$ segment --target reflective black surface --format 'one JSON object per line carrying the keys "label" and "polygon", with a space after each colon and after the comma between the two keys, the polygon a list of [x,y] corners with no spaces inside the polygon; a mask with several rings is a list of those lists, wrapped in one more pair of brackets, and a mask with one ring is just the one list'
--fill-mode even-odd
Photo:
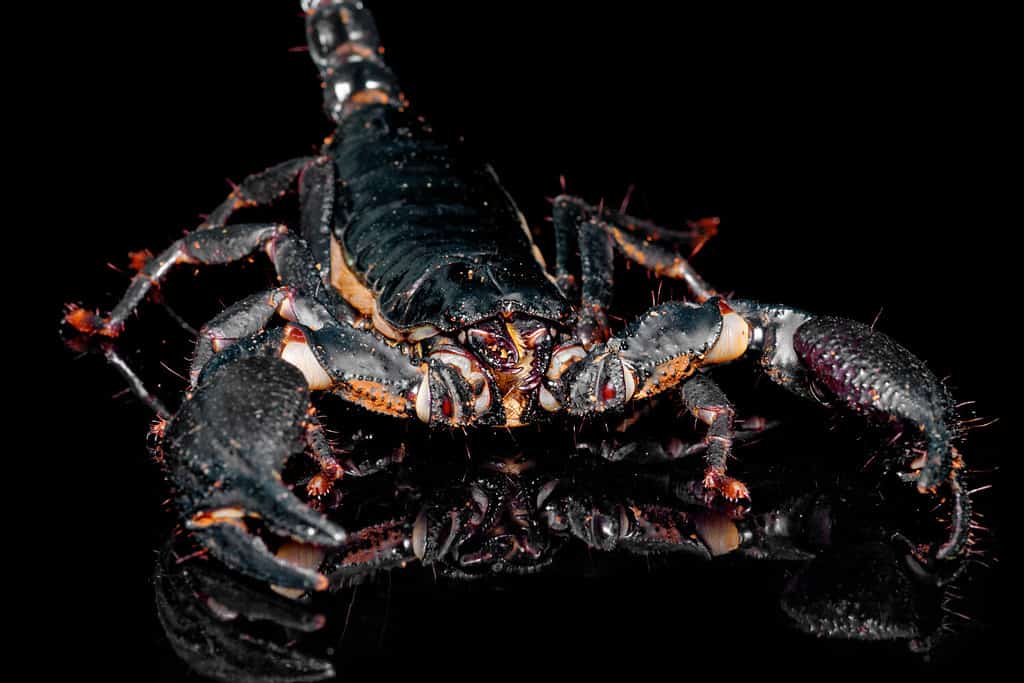
{"label": "reflective black surface", "polygon": [[[991,127],[991,53],[968,20],[933,18],[942,30],[924,31],[916,21],[837,18],[816,31],[794,28],[786,18],[717,21],[695,16],[681,20],[655,4],[609,13],[518,3],[512,8],[441,9],[426,5],[375,9],[389,60],[412,101],[446,132],[465,136],[494,166],[540,234],[561,173],[574,193],[615,203],[635,183],[631,210],[672,224],[703,215],[722,216],[722,231],[694,263],[721,290],[869,321],[882,309],[879,326],[950,379],[959,400],[978,400],[978,415],[1009,417],[1014,341],[1005,335],[1008,247],[993,210],[1002,185],[987,156],[1001,141]],[[102,264],[124,265],[128,249],[160,249],[224,197],[224,181],[313,149],[329,131],[309,56],[287,50],[304,43],[296,6],[273,8],[252,5],[133,7],[126,27],[123,7],[80,7],[65,12],[56,43],[76,58],[61,64],[45,107],[62,114],[41,146],[53,160],[54,191],[44,206],[46,222],[61,230],[51,319],[66,300],[109,306],[128,280]],[[821,641],[789,631],[778,613],[779,572],[713,566],[674,572],[659,566],[606,567],[585,552],[564,572],[492,589],[478,583],[440,589],[431,577],[361,594],[347,628],[350,680],[388,680],[425,674],[525,680],[645,673],[758,677],[769,671],[807,678],[829,674],[996,678],[1007,609],[999,563],[1000,496],[1007,496],[1009,473],[993,471],[1009,453],[1011,430],[1005,423],[971,433],[964,456],[976,473],[976,505],[997,537],[982,541],[984,567],[973,568],[969,603],[950,607],[971,617],[937,663],[928,664],[898,645]],[[52,428],[63,453],[58,470],[45,460],[36,475],[61,523],[46,560],[57,599],[46,604],[48,640],[78,672],[132,675],[136,680],[188,680],[189,675],[167,644],[155,615],[151,571],[172,523],[163,482],[145,454],[146,410],[122,394],[122,381],[94,358],[76,360],[46,334],[60,381]],[[785,419],[789,428],[755,457],[833,456],[835,436],[823,434],[824,414],[788,401],[742,368],[720,374],[740,412]],[[174,397],[189,350],[180,331],[153,305],[123,341],[149,381]],[[258,265],[225,275],[179,276],[164,295],[195,326],[254,287],[267,271]],[[656,287],[642,274],[620,268],[618,305],[625,317],[647,306]],[[865,459],[845,448],[845,463],[857,470]],[[663,299],[683,291],[665,284]]]}

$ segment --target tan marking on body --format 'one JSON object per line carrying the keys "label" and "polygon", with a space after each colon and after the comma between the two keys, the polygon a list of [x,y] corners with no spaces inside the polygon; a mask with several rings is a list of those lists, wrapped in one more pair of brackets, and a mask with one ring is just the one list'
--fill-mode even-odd
{"label": "tan marking on body", "polygon": [[[331,284],[339,292],[343,299],[351,305],[364,316],[371,319],[375,329],[386,337],[395,341],[405,341],[406,335],[386,321],[378,310],[376,297],[347,265],[343,249],[340,243],[332,236],[330,242],[331,266]],[[425,336],[433,336],[429,333]]]}
{"label": "tan marking on body", "polygon": [[236,211],[241,209],[254,207],[257,206],[257,202],[251,199],[243,197],[238,192],[233,192],[231,196],[233,200],[231,209]]}
{"label": "tan marking on body", "polygon": [[388,104],[390,101],[390,97],[385,91],[377,89],[368,89],[356,92],[352,94],[350,100],[352,104],[357,105],[380,104]]}
{"label": "tan marking on body", "polygon": [[394,393],[389,387],[370,380],[348,380],[339,384],[336,390],[341,396],[369,410],[397,417],[406,417],[409,410],[410,402],[408,398],[401,394]]}
{"label": "tan marking on body", "polygon": [[555,381],[559,380],[566,370],[574,364],[585,358],[587,354],[582,345],[576,344],[569,344],[557,347],[552,352],[551,359],[549,362],[549,366],[545,374],[547,378]]}
{"label": "tan marking on body", "polygon": [[64,319],[66,323],[70,325],[83,334],[92,334],[97,333],[105,336],[116,337],[119,330],[106,327],[103,319],[99,316],[98,312],[91,312],[76,305],[69,305]]}
{"label": "tan marking on body", "polygon": [[705,470],[703,482],[705,489],[709,491],[717,491],[728,500],[735,501],[742,499],[750,500],[749,488],[741,481],[725,474],[723,469],[710,467]]}
{"label": "tan marking on body", "polygon": [[532,372],[535,359],[535,353],[520,334],[515,325],[510,322],[506,322],[505,327],[519,357],[519,361],[516,372],[506,372],[494,371],[495,380],[502,393],[502,403],[506,417],[506,427],[518,427],[526,425],[521,420],[521,416],[525,412],[528,402],[528,397],[519,388],[519,383]]}
{"label": "tan marking on body", "polygon": [[405,542],[405,536],[399,531],[385,523],[363,528],[355,533],[353,538],[349,539],[348,546],[357,546],[342,558],[341,565],[353,565],[370,562],[377,558],[382,551],[386,551],[392,548],[399,547]]}
{"label": "tan marking on body", "polygon": [[544,274],[551,282],[555,283],[556,281],[554,277],[550,275],[543,254],[534,242],[531,230],[525,216],[519,208],[512,196],[501,181],[493,167],[488,164],[485,168],[494,180],[496,185],[502,192],[508,202],[516,212],[518,222],[531,248],[531,253],[536,261],[541,267]]}
{"label": "tan marking on body", "polygon": [[231,524],[243,529],[247,529],[243,519],[246,513],[242,508],[236,507],[227,507],[198,513],[191,518],[189,525],[196,528],[204,528],[216,524],[226,523]]}
{"label": "tan marking on body", "polygon": [[506,421],[504,426],[512,428],[524,426],[526,423],[522,422],[521,418],[526,406],[526,398],[519,390],[514,390],[503,396],[502,401],[503,408],[505,413]]}
{"label": "tan marking on body", "polygon": [[670,360],[657,366],[653,373],[637,391],[633,398],[638,399],[643,399],[675,386],[683,379],[693,374],[697,370],[697,365],[693,363],[691,357],[685,355]]}
{"label": "tan marking on body", "polygon": [[371,318],[374,328],[383,335],[395,341],[401,341],[405,340],[405,335],[386,321],[375,306]]}
{"label": "tan marking on body", "polygon": [[[630,259],[641,265],[645,265],[646,257],[643,251],[627,240],[619,229],[610,226],[610,231],[617,244],[624,254]],[[655,271],[657,274],[658,270],[656,267]]]}
{"label": "tan marking on body", "polygon": [[685,261],[680,257],[675,257],[672,262],[666,267],[660,266],[655,268],[656,275],[664,275],[670,278],[683,280],[686,279],[687,271],[685,267]]}
{"label": "tan marking on body", "polygon": [[322,473],[318,473],[310,479],[306,486],[307,494],[312,497],[319,497],[328,494],[333,486],[333,480]]}
{"label": "tan marking on body", "polygon": [[346,263],[342,246],[333,235],[330,240],[331,270],[331,283],[346,301],[366,317],[374,315],[376,300],[372,293],[350,269]]}
{"label": "tan marking on body", "polygon": [[136,251],[127,252],[130,260],[129,267],[135,271],[141,271],[149,261],[153,259],[153,253],[147,249]]}

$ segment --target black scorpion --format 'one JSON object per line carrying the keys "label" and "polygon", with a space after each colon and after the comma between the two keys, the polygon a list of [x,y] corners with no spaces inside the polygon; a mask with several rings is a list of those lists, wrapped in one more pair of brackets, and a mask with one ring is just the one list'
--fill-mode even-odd
{"label": "black scorpion", "polygon": [[[970,506],[963,486],[953,403],[945,386],[912,353],[863,323],[723,296],[703,280],[678,250],[696,247],[716,231],[715,220],[698,221],[676,231],[565,194],[554,199],[555,259],[550,272],[519,211],[491,168],[441,140],[407,102],[383,59],[373,18],[359,1],[308,0],[305,4],[309,49],[323,80],[327,112],[338,126],[318,156],[288,160],[244,180],[201,226],[145,264],[109,316],[74,308],[64,319],[81,333],[113,338],[147,295],[177,264],[226,264],[265,250],[276,270],[280,285],[231,305],[202,328],[191,370],[189,399],[167,425],[163,443],[187,525],[222,561],[260,578],[303,589],[326,588],[325,576],[275,557],[251,531],[257,518],[279,535],[331,547],[345,542],[346,534],[283,487],[278,472],[289,456],[308,447],[322,468],[307,488],[311,496],[324,495],[343,473],[310,406],[308,390],[327,391],[371,411],[445,427],[512,427],[621,412],[639,402],[667,391],[706,426],[704,488],[732,500],[750,497],[747,487],[725,471],[734,438],[734,408],[707,372],[712,366],[750,357],[771,380],[790,391],[889,426],[902,434],[904,477],[927,495],[947,494],[953,509],[950,534],[943,542],[910,548],[917,563],[938,574],[955,573],[968,537]],[[661,302],[618,331],[609,325],[614,253],[663,277],[684,281],[694,300]],[[227,224],[237,210],[270,203],[298,184],[302,219],[297,232],[273,223]],[[240,434],[259,436],[251,447],[238,448]],[[137,382],[136,392],[159,407]]]}

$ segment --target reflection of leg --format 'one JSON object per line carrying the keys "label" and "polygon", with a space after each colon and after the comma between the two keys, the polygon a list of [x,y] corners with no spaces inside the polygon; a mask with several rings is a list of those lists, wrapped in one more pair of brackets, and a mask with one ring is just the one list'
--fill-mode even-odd
{"label": "reflection of leg", "polygon": [[[659,439],[651,439],[635,438],[628,427],[621,438],[614,434],[603,437],[596,443],[582,443],[577,447],[609,461],[618,462],[626,460],[642,464],[670,462],[706,452],[710,442],[707,438],[696,441],[686,440],[675,435]],[[736,429],[734,423],[733,438],[734,445],[752,441],[766,431],[776,426],[778,422],[770,422],[761,417],[752,417],[739,423],[743,429]]]}
{"label": "reflection of leg", "polygon": [[378,571],[400,568],[421,558],[417,553],[418,549],[422,555],[422,542],[412,523],[400,518],[386,520],[352,531],[342,549],[332,554],[328,564],[324,569],[334,586],[356,583]]}
{"label": "reflection of leg", "polygon": [[730,501],[749,497],[749,491],[742,482],[726,475],[727,460],[731,453],[734,436],[733,423],[735,411],[728,399],[722,391],[708,376],[698,373],[682,384],[681,392],[682,398],[688,410],[708,427],[705,442],[707,447],[704,455],[706,466],[703,486],[709,491],[717,491]]}
{"label": "reflection of leg", "polygon": [[692,514],[663,504],[650,504],[630,501],[594,500],[590,496],[568,493],[554,498],[545,505],[547,523],[553,531],[567,531],[591,547],[603,550],[623,549],[640,554],[671,552],[683,552],[710,559],[711,554],[698,537]]}

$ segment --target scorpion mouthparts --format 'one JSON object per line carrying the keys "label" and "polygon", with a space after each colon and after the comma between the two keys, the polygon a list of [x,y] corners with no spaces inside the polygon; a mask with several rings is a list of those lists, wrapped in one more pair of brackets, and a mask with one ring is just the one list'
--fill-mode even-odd
{"label": "scorpion mouthparts", "polygon": [[542,377],[539,372],[535,371],[531,373],[520,382],[518,387],[521,392],[527,392],[536,389],[541,383]]}

